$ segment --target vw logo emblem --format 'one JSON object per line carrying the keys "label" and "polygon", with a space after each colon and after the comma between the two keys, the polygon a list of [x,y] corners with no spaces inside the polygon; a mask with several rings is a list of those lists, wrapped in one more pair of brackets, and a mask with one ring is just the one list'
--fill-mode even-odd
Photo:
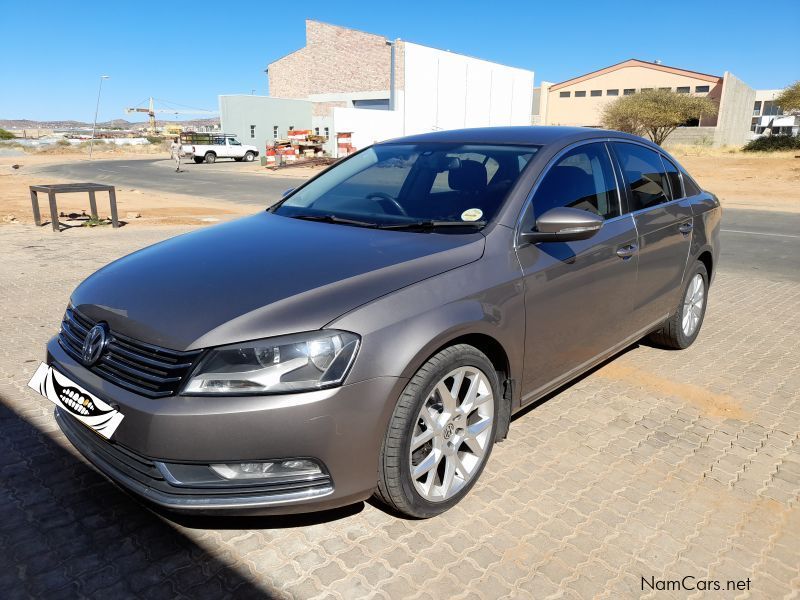
{"label": "vw logo emblem", "polygon": [[106,324],[99,323],[89,330],[83,343],[82,350],[82,361],[86,367],[96,364],[105,349],[108,339]]}

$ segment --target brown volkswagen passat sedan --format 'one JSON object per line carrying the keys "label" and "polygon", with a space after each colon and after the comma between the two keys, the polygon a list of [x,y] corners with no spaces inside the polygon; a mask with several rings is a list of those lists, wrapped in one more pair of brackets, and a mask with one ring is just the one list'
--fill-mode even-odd
{"label": "brown volkswagen passat sedan", "polygon": [[392,508],[415,517],[430,517],[449,509],[467,494],[487,464],[494,443],[505,438],[512,414],[646,335],[664,348],[685,348],[694,342],[702,325],[709,287],[719,254],[720,204],[659,147],[632,135],[592,129],[521,127],[434,132],[377,144],[342,160],[259,214],[171,239],[113,262],[84,281],[73,293],[60,329],[29,385],[56,403],[55,419],[71,442],[104,474],[124,488],[162,507],[189,512],[262,514],[320,510],[377,497]]}

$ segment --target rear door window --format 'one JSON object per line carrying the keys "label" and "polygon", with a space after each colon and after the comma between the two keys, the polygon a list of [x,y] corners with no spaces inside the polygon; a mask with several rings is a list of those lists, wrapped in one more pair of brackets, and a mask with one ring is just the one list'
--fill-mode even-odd
{"label": "rear door window", "polygon": [[624,174],[630,197],[630,210],[635,211],[650,208],[669,201],[671,192],[667,175],[659,153],[637,144],[618,142],[614,142],[613,145],[621,168]]}
{"label": "rear door window", "polygon": [[680,174],[676,166],[668,159],[662,155],[661,158],[669,184],[670,192],[670,199],[675,200],[683,198],[684,196],[683,188]]}

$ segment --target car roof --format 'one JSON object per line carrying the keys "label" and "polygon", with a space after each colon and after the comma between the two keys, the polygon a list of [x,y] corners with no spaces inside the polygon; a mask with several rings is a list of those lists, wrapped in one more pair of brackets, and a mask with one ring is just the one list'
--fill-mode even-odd
{"label": "car roof", "polygon": [[425,142],[442,143],[471,143],[521,145],[539,145],[544,146],[556,143],[562,145],[586,139],[614,137],[620,139],[628,139],[652,145],[649,141],[637,136],[617,131],[592,128],[557,126],[510,126],[508,127],[494,127],[472,128],[430,132],[397,138],[381,142],[381,144],[396,143],[421,143]]}

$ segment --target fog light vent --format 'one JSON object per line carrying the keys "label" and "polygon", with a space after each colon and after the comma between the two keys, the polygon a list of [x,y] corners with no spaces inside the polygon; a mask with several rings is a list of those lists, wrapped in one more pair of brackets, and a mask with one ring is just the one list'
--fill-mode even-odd
{"label": "fog light vent", "polygon": [[306,459],[288,459],[260,462],[210,464],[210,469],[223,478],[230,480],[255,479],[265,479],[291,477],[301,477],[322,475],[321,467],[314,461]]}

